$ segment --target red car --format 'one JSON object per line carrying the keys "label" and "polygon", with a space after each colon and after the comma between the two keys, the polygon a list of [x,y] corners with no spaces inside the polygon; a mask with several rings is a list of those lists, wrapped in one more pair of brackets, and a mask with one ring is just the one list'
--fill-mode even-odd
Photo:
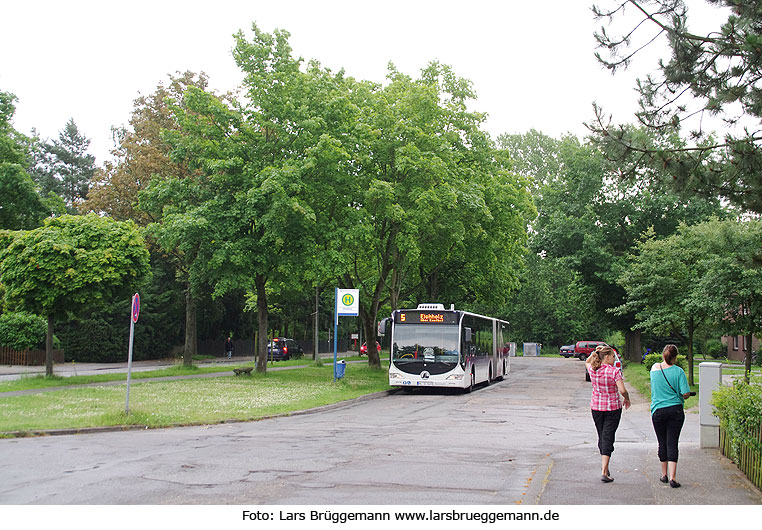
{"label": "red car", "polygon": [[607,346],[606,342],[598,341],[578,341],[575,345],[574,351],[573,355],[582,361],[585,361],[590,354],[595,350],[597,346]]}
{"label": "red car", "polygon": [[[364,355],[367,354],[367,343],[363,343],[360,349],[360,355]],[[380,355],[381,348],[380,344],[376,341],[377,351]]]}

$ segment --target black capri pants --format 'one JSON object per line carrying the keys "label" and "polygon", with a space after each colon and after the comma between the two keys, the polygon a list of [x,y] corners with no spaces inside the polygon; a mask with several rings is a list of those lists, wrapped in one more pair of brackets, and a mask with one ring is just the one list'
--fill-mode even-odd
{"label": "black capri pants", "polygon": [[655,410],[652,416],[652,421],[658,442],[658,455],[660,462],[678,462],[678,444],[679,438],[685,419],[684,409],[682,405],[675,405],[673,406],[660,408]]}
{"label": "black capri pants", "polygon": [[621,408],[611,411],[602,411],[592,410],[592,415],[598,434],[598,447],[601,455],[611,456],[614,449],[615,434],[621,419],[622,409]]}

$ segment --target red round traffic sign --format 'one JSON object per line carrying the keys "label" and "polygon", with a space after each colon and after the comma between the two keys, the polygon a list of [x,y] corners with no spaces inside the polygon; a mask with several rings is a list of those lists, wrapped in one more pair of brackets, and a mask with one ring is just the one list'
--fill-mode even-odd
{"label": "red round traffic sign", "polygon": [[135,293],[132,300],[132,319],[133,323],[137,322],[140,310],[140,298],[138,293]]}

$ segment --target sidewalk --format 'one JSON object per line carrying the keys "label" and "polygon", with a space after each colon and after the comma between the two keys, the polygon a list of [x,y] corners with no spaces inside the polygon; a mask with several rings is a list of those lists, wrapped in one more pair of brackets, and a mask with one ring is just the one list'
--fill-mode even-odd
{"label": "sidewalk", "polygon": [[[127,362],[115,363],[90,363],[68,362],[60,364],[55,364],[53,369],[55,376],[68,377],[79,375],[94,375],[106,373],[127,373]],[[0,381],[14,380],[24,376],[45,374],[45,366],[0,365]],[[159,360],[133,361],[132,372],[137,372],[154,370],[182,364],[182,360],[170,359],[163,359]],[[255,363],[254,356],[234,356],[230,359],[223,357],[201,361],[195,361],[194,365],[199,367],[224,366],[228,364],[238,364]],[[355,356],[356,352],[339,352],[336,357],[341,358]],[[333,359],[333,353],[321,353],[320,357],[324,360]],[[302,358],[307,362],[312,361],[312,354],[307,354]]]}
{"label": "sidewalk", "polygon": [[762,505],[762,492],[751,483],[732,461],[721,455],[718,448],[701,448],[698,408],[687,411],[685,424],[680,437],[677,479],[683,487],[672,488],[657,479],[662,475],[657,454],[657,443],[651,422],[649,406],[642,398],[633,396],[635,405],[623,413],[610,464],[611,474],[615,481],[609,484],[600,482],[600,460],[592,420],[588,417],[582,418],[590,424],[578,427],[591,431],[584,443],[573,445],[547,456],[546,461],[539,467],[535,479],[541,484],[533,484],[534,504],[692,505]]}

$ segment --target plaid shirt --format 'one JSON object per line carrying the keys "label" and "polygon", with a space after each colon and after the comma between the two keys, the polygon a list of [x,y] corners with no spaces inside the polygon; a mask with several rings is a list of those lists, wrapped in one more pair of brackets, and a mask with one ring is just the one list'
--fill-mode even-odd
{"label": "plaid shirt", "polygon": [[591,409],[599,411],[612,411],[622,408],[616,382],[624,379],[621,370],[610,365],[602,364],[597,371],[592,370],[588,364],[587,368],[591,378],[592,388]]}

